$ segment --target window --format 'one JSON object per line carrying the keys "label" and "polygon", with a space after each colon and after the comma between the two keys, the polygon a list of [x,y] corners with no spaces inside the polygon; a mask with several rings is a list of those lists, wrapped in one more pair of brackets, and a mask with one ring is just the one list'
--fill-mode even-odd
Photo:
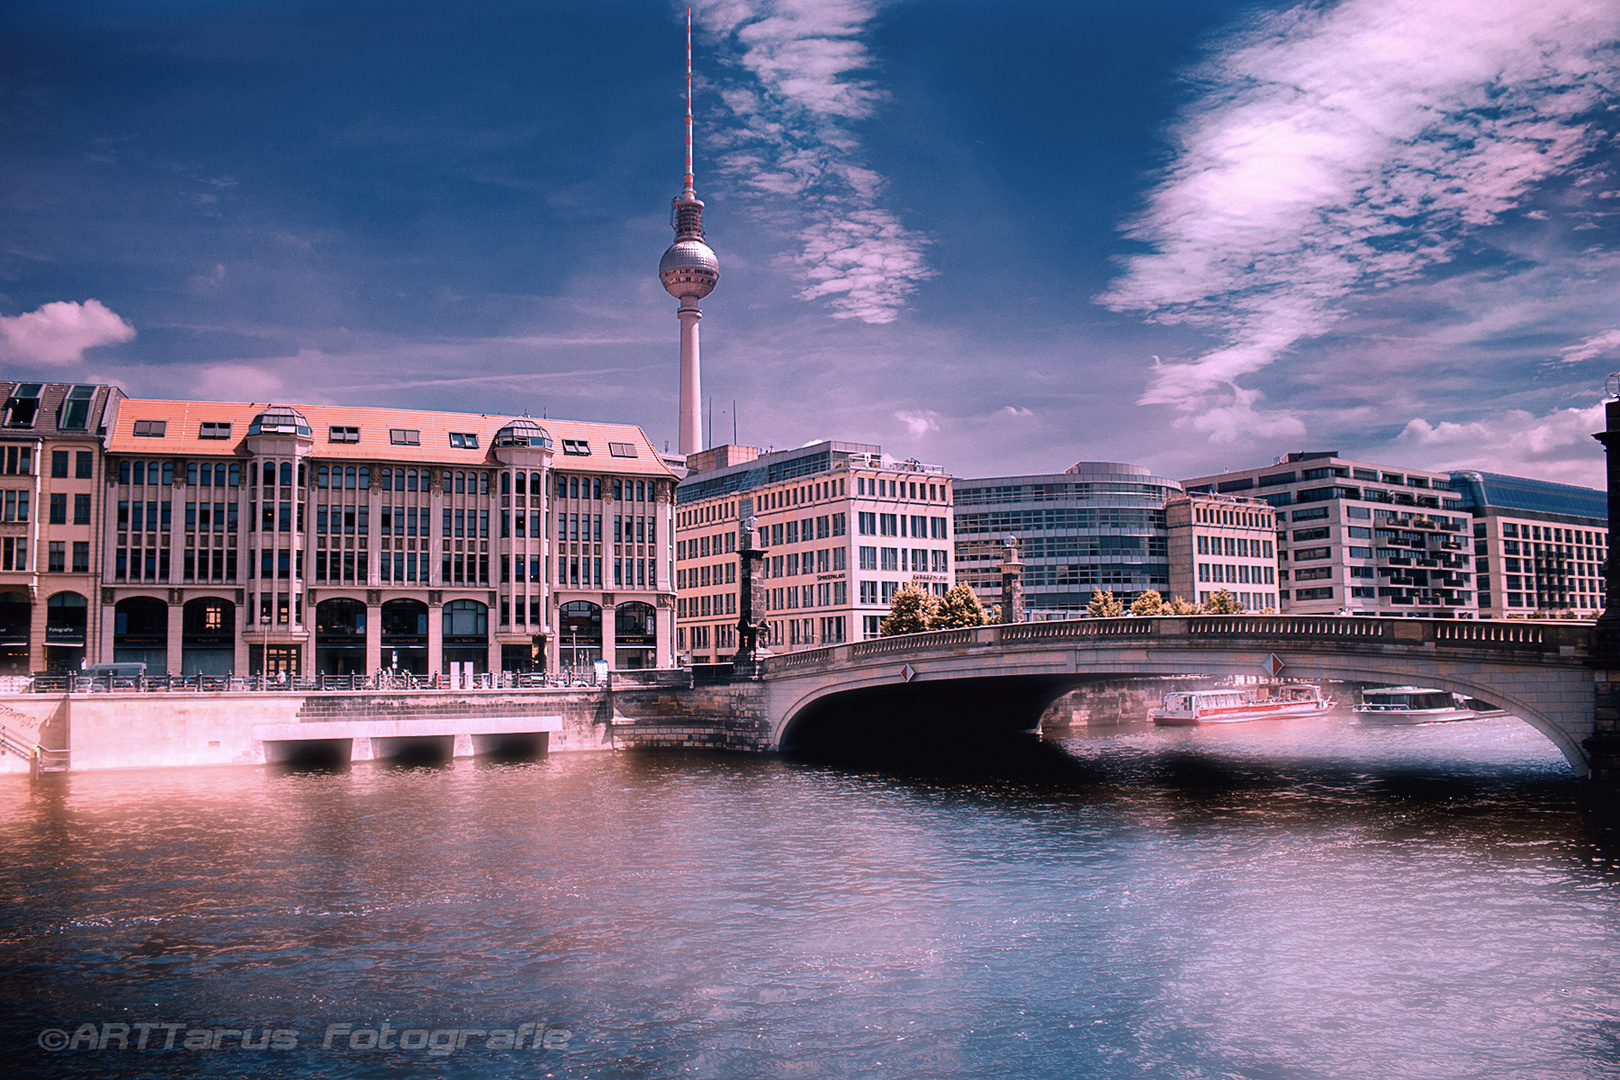
{"label": "window", "polygon": [[95,391],[95,386],[73,386],[62,404],[59,416],[58,426],[63,429],[84,430],[88,427],[89,410]]}
{"label": "window", "polygon": [[76,451],[75,456],[75,478],[86,479],[93,478],[93,456],[91,451]]}
{"label": "window", "polygon": [[588,441],[575,439],[562,439],[563,453],[568,455],[589,456],[591,452]]}
{"label": "window", "polygon": [[394,445],[406,445],[413,446],[420,445],[420,431],[416,429],[390,429],[390,442]]}
{"label": "window", "polygon": [[166,421],[160,420],[135,420],[132,435],[142,437],[152,437],[161,438],[165,436],[166,430]]}
{"label": "window", "polygon": [[476,433],[451,432],[448,436],[450,447],[457,448],[477,449],[478,445],[478,437]]}
{"label": "window", "polygon": [[638,458],[638,453],[635,444],[619,442],[608,442],[609,456],[623,458]]}
{"label": "window", "polygon": [[49,524],[67,524],[67,498],[65,493],[54,493],[50,495],[49,510]]}
{"label": "window", "polygon": [[72,573],[89,573],[89,541],[74,541],[72,551]]}
{"label": "window", "polygon": [[1318,588],[1299,589],[1295,590],[1295,600],[1310,600],[1333,599],[1334,589],[1330,587],[1316,587]]}
{"label": "window", "polygon": [[5,404],[3,419],[4,426],[11,428],[33,428],[43,384],[39,383],[22,383],[17,385],[14,391]]}
{"label": "window", "polygon": [[201,422],[199,426],[198,439],[224,440],[231,438],[232,424],[228,422]]}
{"label": "window", "polygon": [[360,429],[356,426],[339,426],[335,425],[329,427],[329,443],[358,443],[360,438]]}
{"label": "window", "polygon": [[74,494],[74,509],[73,524],[78,525],[91,525],[91,495],[84,493]]}
{"label": "window", "polygon": [[68,464],[69,452],[65,450],[56,450],[52,452],[51,473],[52,478],[66,478],[68,474]]}

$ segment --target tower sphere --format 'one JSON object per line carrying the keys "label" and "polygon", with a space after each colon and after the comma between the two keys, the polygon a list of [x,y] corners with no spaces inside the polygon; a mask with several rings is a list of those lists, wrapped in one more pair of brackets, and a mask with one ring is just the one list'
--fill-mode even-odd
{"label": "tower sphere", "polygon": [[714,252],[703,241],[695,239],[678,239],[665,253],[660,261],[659,274],[663,285],[673,297],[702,299],[710,294],[717,284],[719,273],[718,261]]}

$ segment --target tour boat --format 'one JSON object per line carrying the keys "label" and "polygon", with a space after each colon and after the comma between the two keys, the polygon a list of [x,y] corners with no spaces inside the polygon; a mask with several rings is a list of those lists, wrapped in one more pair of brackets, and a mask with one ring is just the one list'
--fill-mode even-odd
{"label": "tour boat", "polygon": [[1265,719],[1319,715],[1330,710],[1334,702],[1322,695],[1320,687],[1315,685],[1275,683],[1194,691],[1179,691],[1164,694],[1160,708],[1151,711],[1154,724],[1162,726],[1188,726],[1201,724],[1238,722]]}
{"label": "tour boat", "polygon": [[1379,724],[1414,724],[1457,721],[1505,715],[1505,711],[1454,693],[1433,688],[1400,686],[1368,688],[1361,693],[1361,703],[1353,709],[1360,722]]}

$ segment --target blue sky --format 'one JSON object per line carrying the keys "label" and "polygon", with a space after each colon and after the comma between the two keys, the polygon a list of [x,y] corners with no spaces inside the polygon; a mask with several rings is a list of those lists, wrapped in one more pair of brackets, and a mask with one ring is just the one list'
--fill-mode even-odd
{"label": "blue sky", "polygon": [[[969,476],[1061,470],[1078,459],[1130,460],[1177,477],[1265,463],[1290,450],[1323,449],[1412,467],[1473,467],[1601,486],[1601,386],[1620,365],[1620,7],[1610,1],[1352,0],[1322,4],[880,3],[858,0],[704,0],[696,4],[697,187],[723,277],[704,307],[703,358],[715,440],[785,447],[824,437],[873,442]],[[655,276],[682,167],[682,6],[659,3],[67,3],[8,3],[0,17],[0,369],[11,377],[115,381],[133,394],[515,412],[637,422],[660,444],[674,441],[678,322]]]}

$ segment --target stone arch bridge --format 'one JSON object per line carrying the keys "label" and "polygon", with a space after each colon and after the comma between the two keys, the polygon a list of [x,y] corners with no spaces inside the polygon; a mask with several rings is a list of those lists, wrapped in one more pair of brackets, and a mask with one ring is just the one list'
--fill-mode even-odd
{"label": "stone arch bridge", "polygon": [[868,737],[880,729],[940,730],[947,718],[1015,730],[1034,730],[1042,713],[1064,693],[1103,679],[1183,675],[1264,675],[1272,655],[1281,661],[1283,677],[1430,686],[1466,694],[1500,706],[1538,729],[1560,749],[1580,777],[1589,774],[1597,701],[1610,676],[1591,664],[1591,623],[1268,616],[1209,617],[1092,619],[987,626],[894,637],[767,658],[762,662],[758,704],[761,729],[768,721],[770,749],[789,749],[829,739]]}

